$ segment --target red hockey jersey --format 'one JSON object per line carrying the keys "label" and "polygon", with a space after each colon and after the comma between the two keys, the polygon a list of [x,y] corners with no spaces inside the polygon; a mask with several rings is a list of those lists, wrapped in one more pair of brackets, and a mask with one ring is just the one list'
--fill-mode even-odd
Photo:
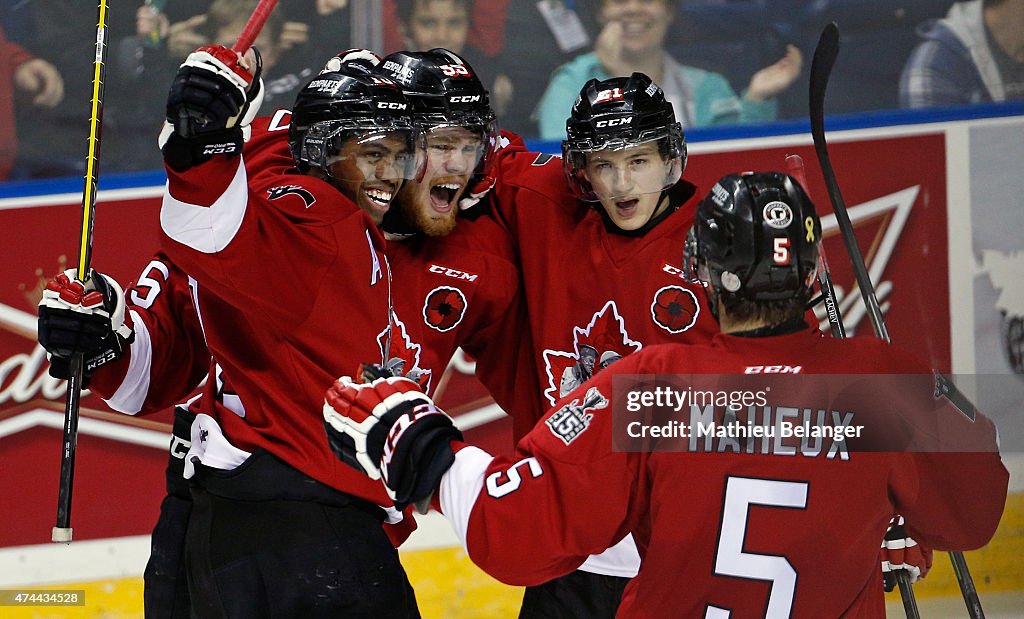
{"label": "red hockey jersey", "polygon": [[[663,453],[613,451],[613,411],[624,393],[613,391],[613,377],[743,372],[774,365],[809,374],[919,374],[932,377],[929,368],[897,349],[871,339],[834,340],[805,332],[757,339],[718,335],[709,346],[653,346],[596,376],[546,417],[520,444],[520,459],[494,458],[474,447],[463,447],[440,485],[439,504],[465,542],[472,560],[493,576],[510,584],[535,584],[572,571],[586,556],[633,532],[643,559],[639,575],[628,585],[618,617],[885,617],[878,548],[892,513],[904,514],[913,537],[939,550],[977,548],[988,541],[999,523],[1009,477],[998,456],[994,425],[979,413],[973,421],[945,400],[937,406],[930,390],[898,398],[856,398],[857,424],[900,428],[931,442],[934,427],[945,427],[944,448],[971,452],[851,452],[846,459],[825,448],[809,454],[757,449],[752,453]],[[935,414],[925,420],[912,409],[916,400],[931,406]],[[573,434],[565,431],[568,416],[576,422]]]}
{"label": "red hockey jersey", "polygon": [[[382,486],[341,463],[329,449],[322,427],[323,391],[337,376],[355,373],[361,362],[384,362],[382,346],[389,334],[390,284],[383,238],[368,216],[330,185],[311,176],[294,173],[293,161],[286,151],[260,146],[287,134],[286,113],[281,112],[254,122],[253,137],[240,157],[218,156],[181,174],[168,169],[168,188],[161,211],[162,243],[167,255],[195,280],[196,307],[209,350],[219,364],[239,403],[229,408],[221,401],[213,402],[213,415],[229,446],[248,452],[263,448],[308,475],[335,488],[386,506],[391,504]],[[239,454],[228,449],[224,454],[210,454],[211,463],[238,461]]]}
{"label": "red hockey jersey", "polygon": [[144,268],[139,278],[125,291],[128,315],[132,322],[135,338],[119,360],[97,368],[91,379],[90,389],[105,400],[110,407],[120,412],[134,415],[156,412],[178,403],[195,390],[210,367],[210,357],[192,300],[188,276],[173,264],[162,252],[158,252]]}
{"label": "red hockey jersey", "polygon": [[453,232],[444,237],[415,236],[387,242],[387,253],[392,267],[394,320],[389,363],[396,357],[404,362],[403,374],[418,381],[427,393],[433,393],[457,348],[461,347],[478,362],[479,375],[500,407],[508,411],[516,399],[516,385],[533,383],[532,376],[527,383],[504,374],[516,371],[513,364],[521,339],[516,329],[521,314],[519,273],[514,250],[508,233],[486,214],[473,219],[460,219]]}
{"label": "red hockey jersey", "polygon": [[[682,180],[671,191],[672,205],[679,208],[642,236],[630,236],[609,231],[599,210],[572,197],[568,190],[560,157],[524,151],[517,135],[504,134],[512,143],[499,151],[497,183],[489,196],[498,217],[514,237],[520,258],[528,323],[523,332],[529,332],[539,384],[532,404],[515,408],[514,433],[517,439],[530,430],[544,411],[572,388],[607,365],[646,346],[661,343],[706,343],[719,327],[707,310],[703,290],[682,278],[682,247],[700,198],[695,187]],[[589,371],[580,365],[584,363],[594,366]]]}
{"label": "red hockey jersey", "polygon": [[[486,213],[472,219],[461,218],[452,233],[443,237],[412,236],[388,241],[386,248],[392,275],[392,328],[390,333],[380,333],[380,347],[385,353],[385,365],[418,382],[427,393],[433,393],[457,348],[461,347],[477,361],[482,381],[501,408],[509,410],[523,387],[531,388],[535,382],[531,370],[517,371],[516,359],[530,359],[518,330],[523,313],[517,257],[509,234]],[[282,109],[273,123],[258,122],[253,129],[253,139],[246,152],[267,156],[273,154],[291,160],[285,133],[291,115]]]}

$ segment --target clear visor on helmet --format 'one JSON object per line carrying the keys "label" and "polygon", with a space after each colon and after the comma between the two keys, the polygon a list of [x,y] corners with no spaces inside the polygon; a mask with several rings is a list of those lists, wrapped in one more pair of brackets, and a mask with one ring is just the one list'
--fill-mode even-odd
{"label": "clear visor on helmet", "polygon": [[497,124],[492,115],[462,114],[449,118],[443,119],[426,116],[417,118],[417,121],[426,134],[428,161],[428,167],[435,170],[447,169],[446,173],[471,176],[484,174],[493,157],[496,147],[499,134]]}
{"label": "clear visor on helmet", "polygon": [[429,173],[470,177],[475,173],[486,157],[489,148],[487,137],[479,127],[469,127],[458,125],[437,125],[426,131],[427,165]]}
{"label": "clear visor on helmet", "polygon": [[424,135],[410,124],[390,123],[381,127],[371,122],[332,121],[317,124],[310,128],[304,143],[304,151],[310,164],[323,169],[338,180],[353,180],[378,179],[383,180],[420,179],[424,170],[426,150]]}
{"label": "clear visor on helmet", "polygon": [[574,190],[581,199],[588,201],[612,200],[660,193],[676,184],[681,176],[684,163],[681,134],[673,130],[675,126],[644,131],[636,138],[611,138],[598,142],[588,139],[576,139],[563,141],[563,158],[567,176]]}

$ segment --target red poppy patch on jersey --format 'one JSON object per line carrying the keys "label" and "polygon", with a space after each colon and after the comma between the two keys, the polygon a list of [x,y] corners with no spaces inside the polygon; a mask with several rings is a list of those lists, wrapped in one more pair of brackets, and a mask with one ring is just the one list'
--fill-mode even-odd
{"label": "red poppy patch on jersey", "polygon": [[657,291],[651,307],[652,317],[656,324],[673,334],[685,332],[695,325],[700,311],[700,307],[696,297],[692,291],[679,286],[666,286]]}
{"label": "red poppy patch on jersey", "polygon": [[428,326],[440,332],[446,332],[456,327],[463,319],[468,302],[461,290],[452,287],[442,286],[434,289],[427,295],[423,310],[423,317]]}

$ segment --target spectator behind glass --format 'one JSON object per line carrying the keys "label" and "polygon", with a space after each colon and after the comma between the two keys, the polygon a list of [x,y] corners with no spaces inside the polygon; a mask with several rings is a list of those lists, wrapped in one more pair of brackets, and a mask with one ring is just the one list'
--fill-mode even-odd
{"label": "spectator behind glass", "polygon": [[777,113],[775,96],[790,86],[799,74],[803,58],[795,46],[787,45],[787,54],[777,62],[756,72],[739,98],[722,75],[679,63],[665,51],[665,38],[675,13],[675,0],[601,0],[597,19],[603,26],[592,52],[580,56],[555,70],[536,112],[541,139],[552,140],[565,138],[564,122],[581,85],[591,78],[602,80],[636,71],[645,73],[662,86],[684,127],[774,120]]}
{"label": "spectator behind glass", "polygon": [[505,25],[505,44],[500,60],[501,72],[509,77],[513,88],[508,110],[500,119],[502,128],[524,136],[535,137],[539,135],[534,112],[547,85],[548,78],[554,70],[590,48],[599,29],[594,22],[598,0],[511,0]]}
{"label": "spectator behind glass", "polygon": [[17,154],[17,143],[15,106],[52,108],[58,105],[64,98],[64,89],[63,80],[56,67],[45,60],[38,58],[20,46],[7,40],[4,30],[0,26],[0,73],[3,81],[0,90],[0,180],[7,180]]}
{"label": "spectator behind glass", "polygon": [[505,113],[512,96],[512,85],[507,76],[497,73],[496,60],[468,43],[470,30],[472,7],[472,0],[396,0],[395,6],[399,27],[405,39],[406,48],[415,51],[425,51],[436,48],[444,48],[464,57],[471,63],[478,76],[490,92],[491,107],[500,118]]}
{"label": "spectator behind glass", "polygon": [[917,33],[924,39],[913,52],[905,65],[900,81],[900,106],[910,108],[996,102],[1024,98],[1024,0],[974,0],[954,4],[944,19],[924,22]]}
{"label": "spectator behind glass", "polygon": [[[234,44],[259,0],[213,0],[205,12],[171,23],[167,15],[153,10],[152,6],[142,6],[137,10],[136,34],[117,43],[113,69],[109,72],[112,89],[107,104],[104,158],[112,170],[123,171],[158,169],[162,166],[161,154],[152,137],[164,120],[162,106],[166,93],[150,84],[170,83],[183,59],[176,54],[177,49],[187,49],[186,54],[201,46],[215,44],[230,46]],[[311,78],[322,63],[322,58],[313,59],[309,34],[319,32],[316,27],[309,29],[304,21],[289,21],[291,14],[285,11],[286,6],[297,6],[296,1],[276,7],[254,43],[262,56],[265,94],[262,110],[268,114],[278,107],[290,107],[299,89]],[[337,37],[337,45],[344,45],[348,38]],[[342,48],[333,46],[332,54]]]}
{"label": "spectator behind glass", "polygon": [[[508,6],[511,0],[472,0],[469,29],[467,40],[471,46],[491,59],[501,53],[505,45],[504,28]],[[381,14],[383,24],[383,50],[385,55],[405,49],[406,37],[398,20],[397,0],[380,0]],[[466,58],[476,67],[477,58]]]}

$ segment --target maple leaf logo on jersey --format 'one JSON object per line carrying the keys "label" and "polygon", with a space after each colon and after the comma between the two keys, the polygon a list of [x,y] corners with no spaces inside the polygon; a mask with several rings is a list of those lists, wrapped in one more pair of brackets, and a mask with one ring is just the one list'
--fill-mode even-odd
{"label": "maple leaf logo on jersey", "polygon": [[622,357],[642,349],[642,344],[629,338],[624,321],[613,300],[609,300],[599,311],[594,314],[586,327],[574,327],[571,351],[543,350],[543,357],[548,386],[543,394],[552,405],[599,371]]}
{"label": "maple leaf logo on jersey", "polygon": [[467,304],[467,300],[461,290],[451,287],[441,286],[434,289],[427,295],[423,309],[423,317],[428,326],[440,332],[446,332],[456,327],[464,317]]}
{"label": "maple leaf logo on jersey", "polygon": [[297,185],[286,185],[270,188],[267,192],[269,200],[276,200],[288,195],[298,195],[303,201],[306,208],[310,208],[316,201],[315,197],[309,190]]}
{"label": "maple leaf logo on jersey", "polygon": [[673,285],[664,287],[656,292],[651,308],[652,318],[657,325],[671,333],[676,334],[689,330],[696,323],[700,308],[695,294],[691,291],[682,287]]}
{"label": "maple leaf logo on jersey", "polygon": [[421,345],[413,342],[408,334],[406,326],[392,309],[391,316],[391,325],[376,337],[384,360],[384,369],[388,371],[391,376],[403,376],[417,382],[424,393],[429,393],[432,375],[432,369],[425,369],[420,366]]}
{"label": "maple leaf logo on jersey", "polygon": [[553,434],[568,445],[588,428],[594,414],[586,411],[602,409],[608,407],[608,400],[600,392],[597,387],[591,387],[586,393],[581,405],[578,399],[574,399],[549,417],[545,422]]}

